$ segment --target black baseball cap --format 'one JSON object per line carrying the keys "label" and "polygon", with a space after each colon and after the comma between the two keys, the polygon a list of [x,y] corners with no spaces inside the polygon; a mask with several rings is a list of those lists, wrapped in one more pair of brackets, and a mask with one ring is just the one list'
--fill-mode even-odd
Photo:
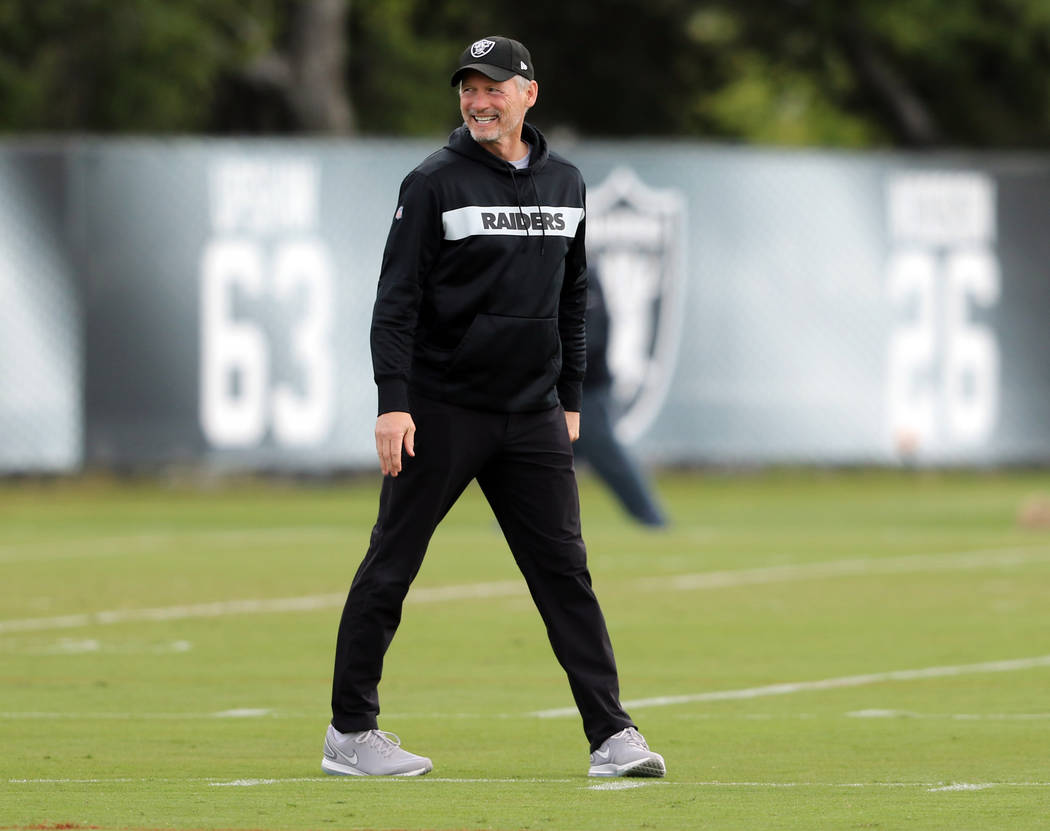
{"label": "black baseball cap", "polygon": [[451,79],[451,85],[456,86],[464,72],[475,70],[494,80],[501,82],[509,79],[515,75],[520,75],[531,81],[535,76],[530,53],[522,43],[512,39],[493,35],[477,40],[465,49],[460,56],[458,67]]}

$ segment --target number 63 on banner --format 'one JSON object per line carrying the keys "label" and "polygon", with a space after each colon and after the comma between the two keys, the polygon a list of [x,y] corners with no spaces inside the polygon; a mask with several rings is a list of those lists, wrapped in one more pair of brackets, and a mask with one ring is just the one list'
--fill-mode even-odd
{"label": "number 63 on banner", "polygon": [[[331,270],[321,242],[309,238],[277,243],[271,256],[265,256],[263,246],[253,239],[214,239],[206,248],[202,258],[200,302],[200,418],[204,435],[214,447],[243,448],[260,445],[269,428],[277,445],[304,446],[320,444],[328,437],[334,417],[334,365],[331,342],[333,295]],[[289,324],[290,355],[299,383],[274,379],[272,347],[261,323],[235,315],[235,298],[288,304],[302,296],[301,315]]]}

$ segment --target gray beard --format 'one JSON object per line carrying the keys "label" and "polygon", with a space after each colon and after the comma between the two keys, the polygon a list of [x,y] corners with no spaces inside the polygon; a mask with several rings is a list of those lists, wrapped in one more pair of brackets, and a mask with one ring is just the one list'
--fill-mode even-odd
{"label": "gray beard", "polygon": [[470,133],[471,137],[479,144],[492,143],[498,142],[499,136],[489,137],[484,136],[480,137],[476,134],[474,129],[470,124],[465,122],[465,125]]}

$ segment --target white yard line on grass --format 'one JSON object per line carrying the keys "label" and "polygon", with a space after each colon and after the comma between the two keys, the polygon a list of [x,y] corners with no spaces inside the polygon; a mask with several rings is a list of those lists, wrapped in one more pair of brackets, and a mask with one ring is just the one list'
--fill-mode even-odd
{"label": "white yard line on grass", "polygon": [[[182,712],[52,711],[0,711],[0,721],[203,721],[219,719],[286,719],[317,720],[318,712],[279,711],[267,708],[241,708],[219,712]],[[997,721],[1050,721],[1050,713],[924,713],[895,710],[865,710],[839,714],[835,713],[819,716],[812,713],[769,712],[765,713],[737,713],[695,712],[674,714],[672,718],[684,720],[762,720],[766,721],[787,720],[805,720],[810,721],[843,718],[917,720],[936,720],[968,722]],[[479,721],[531,719],[536,717],[535,713],[502,714],[490,713],[395,712],[386,717],[392,720],[472,720]]]}
{"label": "white yard line on grass", "polygon": [[[986,662],[964,665],[940,666],[848,676],[811,681],[783,683],[743,689],[714,691],[693,694],[655,697],[622,702],[627,710],[703,702],[753,699],[759,697],[862,686],[885,682],[918,680],[974,674],[1008,672],[1044,667],[1050,667],[1050,655],[1036,657]],[[539,711],[533,714],[541,718],[575,717],[579,714],[576,708],[565,707]]]}
{"label": "white yard line on grass", "polygon": [[88,558],[150,553],[189,543],[202,543],[222,547],[298,544],[326,540],[345,541],[352,530],[341,526],[310,525],[273,528],[250,527],[246,528],[185,531],[159,531],[96,537],[80,537],[62,540],[35,540],[0,544],[0,565],[22,562],[36,562],[75,558]]}
{"label": "white yard line on grass", "polygon": [[121,609],[59,616],[0,621],[0,634],[136,622],[155,622],[186,619],[265,613],[313,611],[332,607],[345,601],[345,595],[327,594],[287,598],[230,600],[155,608]]}
{"label": "white yard line on grass", "polygon": [[[106,711],[86,712],[64,711],[10,711],[0,712],[0,720],[39,721],[76,721],[93,720],[116,721],[169,721],[192,720],[281,718],[278,713],[266,708],[244,708],[242,709],[210,713],[192,712],[179,713],[151,712],[126,712]],[[318,714],[312,714],[308,717],[316,718]]]}
{"label": "white yard line on grass", "polygon": [[923,713],[903,710],[883,709],[868,709],[846,713],[846,717],[866,719],[925,719],[971,721],[1036,721],[1050,719],[1050,713],[987,713],[983,714],[945,713]]}
{"label": "white yard line on grass", "polygon": [[[153,608],[121,609],[69,615],[0,621],[0,634],[118,624],[133,622],[156,622],[187,619],[293,612],[305,612],[342,607],[346,598],[346,592],[284,598],[231,600]],[[422,587],[413,589],[406,602],[416,604],[525,595],[524,585],[516,581],[498,582],[465,584],[430,588]]]}
{"label": "white yard line on grass", "polygon": [[[640,581],[639,588],[652,591],[687,591],[838,577],[1008,567],[1050,560],[1050,548],[1039,546],[931,555],[916,555],[878,559],[845,560],[666,576]],[[197,618],[313,611],[341,607],[345,600],[345,593],[328,593],[286,598],[228,600],[145,609],[121,609],[47,617],[24,618],[0,621],[0,634],[139,622],[155,622]],[[520,579],[433,587],[416,587],[411,590],[405,602],[412,604],[527,596]]]}
{"label": "white yard line on grass", "polygon": [[669,588],[680,591],[722,588],[848,576],[888,575],[1012,566],[1050,560],[1050,547],[1045,546],[1021,547],[938,554],[925,554],[880,558],[866,558],[760,567],[748,569],[714,571],[646,579],[639,582],[642,589],[665,590]]}
{"label": "white yard line on grass", "polygon": [[637,779],[613,779],[615,780],[600,782],[600,783],[588,786],[587,790],[598,791],[608,791],[632,789],[652,784],[656,784],[651,781],[640,781]]}
{"label": "white yard line on grass", "polygon": [[132,784],[151,785],[159,783],[195,783],[215,787],[260,787],[290,784],[332,782],[339,786],[353,787],[354,782],[387,782],[396,783],[532,785],[563,784],[579,784],[587,790],[610,791],[642,786],[705,788],[791,789],[799,788],[872,789],[921,789],[931,793],[978,791],[994,788],[1022,788],[1043,789],[1050,788],[1050,782],[1016,781],[1003,781],[971,783],[921,782],[828,782],[806,781],[789,782],[735,781],[677,781],[673,779],[645,780],[614,780],[598,783],[584,777],[574,778],[465,778],[427,776],[419,777],[349,777],[312,776],[307,777],[220,779],[195,777],[183,778],[172,777],[56,778],[13,778],[6,780],[6,784],[31,786]]}
{"label": "white yard line on grass", "polygon": [[937,792],[966,791],[976,791],[996,787],[990,783],[981,783],[977,784],[969,783],[958,783],[952,785],[937,787],[931,787],[927,790],[932,793]]}

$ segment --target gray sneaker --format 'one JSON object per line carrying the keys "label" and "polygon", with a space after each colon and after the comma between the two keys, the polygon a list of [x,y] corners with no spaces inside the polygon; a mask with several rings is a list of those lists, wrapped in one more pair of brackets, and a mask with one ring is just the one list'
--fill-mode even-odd
{"label": "gray sneaker", "polygon": [[592,777],[664,777],[666,770],[663,756],[650,750],[645,740],[634,727],[628,727],[610,737],[595,751],[590,755],[590,766],[588,775]]}
{"label": "gray sneaker", "polygon": [[324,772],[331,775],[382,776],[411,776],[424,775],[433,769],[431,759],[407,752],[400,747],[400,740],[395,734],[375,729],[361,732],[341,733],[329,724],[325,738],[321,765]]}

